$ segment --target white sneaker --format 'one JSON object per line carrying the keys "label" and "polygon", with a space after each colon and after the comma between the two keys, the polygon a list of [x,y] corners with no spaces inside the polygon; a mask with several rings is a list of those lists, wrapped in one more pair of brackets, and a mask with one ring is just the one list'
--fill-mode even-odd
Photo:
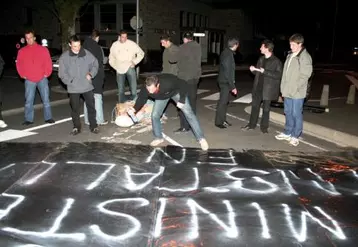
{"label": "white sneaker", "polygon": [[278,140],[285,140],[290,141],[291,137],[290,135],[287,135],[283,133],[281,133],[277,135],[274,137]]}
{"label": "white sneaker", "polygon": [[299,145],[299,141],[298,138],[296,138],[292,137],[289,142],[290,145],[295,146],[295,147]]}
{"label": "white sneaker", "polygon": [[7,124],[2,120],[0,120],[0,128],[6,128],[7,126]]}
{"label": "white sneaker", "polygon": [[202,138],[204,139],[202,139],[199,141],[201,148],[203,151],[207,151],[209,148],[209,146],[206,140],[207,139]]}
{"label": "white sneaker", "polygon": [[159,145],[164,142],[164,139],[157,139],[153,140],[150,144],[150,146],[154,147]]}

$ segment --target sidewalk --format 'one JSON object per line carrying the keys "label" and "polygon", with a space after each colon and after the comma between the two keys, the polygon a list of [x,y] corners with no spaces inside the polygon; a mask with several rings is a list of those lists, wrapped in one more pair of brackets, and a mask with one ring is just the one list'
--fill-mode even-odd
{"label": "sidewalk", "polygon": [[[320,114],[307,111],[304,112],[304,120],[303,133],[322,139],[326,141],[333,142],[340,146],[358,148],[358,129],[357,125],[358,121],[358,97],[356,97],[356,105],[346,105],[346,99],[335,100],[329,101],[329,112]],[[277,124],[284,126],[285,122],[285,116],[282,108],[271,108],[270,121]],[[251,106],[245,107],[245,112],[249,114],[251,113]],[[263,114],[261,109],[260,116]],[[310,103],[309,103],[311,105],[315,105]]]}

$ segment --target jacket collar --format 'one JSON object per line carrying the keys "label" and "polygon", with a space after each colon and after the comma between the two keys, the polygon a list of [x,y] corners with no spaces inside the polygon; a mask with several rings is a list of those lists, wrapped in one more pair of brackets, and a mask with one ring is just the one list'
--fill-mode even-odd
{"label": "jacket collar", "polygon": [[86,53],[84,48],[81,48],[78,54],[73,53],[71,49],[69,51],[69,55],[71,56],[75,56],[82,57],[86,56]]}

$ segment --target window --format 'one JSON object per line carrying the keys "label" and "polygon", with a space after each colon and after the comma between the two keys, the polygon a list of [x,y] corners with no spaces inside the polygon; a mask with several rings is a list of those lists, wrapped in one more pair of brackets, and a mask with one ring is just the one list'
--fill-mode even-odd
{"label": "window", "polygon": [[86,5],[82,7],[79,12],[80,20],[80,32],[84,32],[83,33],[87,32],[91,32],[94,28],[95,24],[94,23],[94,6],[92,5]]}
{"label": "window", "polygon": [[184,11],[181,11],[180,14],[180,26],[183,27],[187,27],[188,25],[188,13]]}
{"label": "window", "polygon": [[116,31],[117,28],[116,23],[116,4],[101,4],[100,7],[100,30],[103,31]]}
{"label": "window", "polygon": [[136,4],[128,3],[127,4],[123,4],[123,29],[127,31],[130,31],[134,29],[130,26],[130,21],[133,16],[136,16]]}

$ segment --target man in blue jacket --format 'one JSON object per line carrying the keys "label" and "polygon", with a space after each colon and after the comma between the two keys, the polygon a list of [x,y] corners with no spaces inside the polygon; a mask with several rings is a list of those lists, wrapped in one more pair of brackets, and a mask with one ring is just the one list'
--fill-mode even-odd
{"label": "man in blue jacket", "polygon": [[99,131],[96,119],[95,100],[93,90],[94,88],[92,80],[97,74],[99,65],[97,59],[87,50],[81,47],[81,42],[78,36],[72,35],[69,40],[70,49],[62,54],[59,60],[59,70],[58,74],[63,83],[67,85],[67,90],[70,96],[70,103],[72,111],[71,115],[74,127],[71,133],[72,135],[76,135],[81,132],[80,111],[80,97],[83,96],[87,108],[90,127],[90,131],[97,134]]}

